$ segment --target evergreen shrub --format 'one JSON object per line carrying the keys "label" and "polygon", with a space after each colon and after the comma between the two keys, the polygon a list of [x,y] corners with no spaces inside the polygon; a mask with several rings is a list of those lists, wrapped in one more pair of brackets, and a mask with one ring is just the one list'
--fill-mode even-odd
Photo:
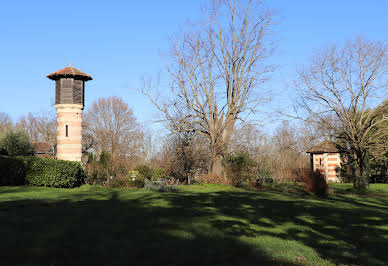
{"label": "evergreen shrub", "polygon": [[68,188],[77,187],[84,183],[85,179],[85,174],[83,168],[79,162],[75,162],[45,158],[30,157],[27,161],[27,165],[26,184],[31,185],[53,187]]}
{"label": "evergreen shrub", "polygon": [[80,163],[61,160],[57,160],[48,158],[42,158],[31,156],[20,156],[14,157],[0,156],[0,185],[29,185],[53,187],[64,188],[70,188],[79,186],[84,183],[85,177],[84,171]]}
{"label": "evergreen shrub", "polygon": [[26,167],[25,162],[22,157],[16,157],[0,156],[0,186],[19,185],[24,185],[25,183],[26,171]]}
{"label": "evergreen shrub", "polygon": [[237,186],[241,186],[245,182],[250,180],[254,178],[257,170],[257,163],[251,159],[248,153],[244,151],[239,151],[224,157],[223,163],[226,169],[227,176],[231,181],[232,185]]}

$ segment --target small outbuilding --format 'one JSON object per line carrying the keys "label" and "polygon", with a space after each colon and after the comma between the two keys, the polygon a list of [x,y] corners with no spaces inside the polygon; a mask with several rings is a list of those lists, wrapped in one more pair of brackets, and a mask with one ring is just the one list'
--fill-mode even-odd
{"label": "small outbuilding", "polygon": [[339,150],[334,142],[329,140],[326,140],[313,147],[306,152],[311,154],[310,155],[311,169],[314,171],[319,170],[325,177],[326,181],[339,182],[339,170],[341,165],[341,161],[340,154]]}
{"label": "small outbuilding", "polygon": [[34,142],[32,143],[34,155],[38,157],[47,158],[54,158],[55,156],[54,150],[53,149],[48,143],[44,142]]}

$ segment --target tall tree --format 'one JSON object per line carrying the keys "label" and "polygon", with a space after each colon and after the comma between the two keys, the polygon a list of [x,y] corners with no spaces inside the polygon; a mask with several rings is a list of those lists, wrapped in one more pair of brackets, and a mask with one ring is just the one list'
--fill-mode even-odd
{"label": "tall tree", "polygon": [[273,51],[274,46],[269,37],[272,33],[273,17],[271,13],[266,10],[261,1],[249,0],[221,0],[213,1],[210,9],[205,9],[205,21],[191,27],[182,37],[174,42],[171,48],[172,63],[168,69],[171,85],[172,99],[162,100],[157,97],[157,92],[152,92],[149,84],[145,84],[143,91],[157,108],[164,114],[164,120],[172,132],[192,132],[203,135],[208,139],[211,152],[210,172],[222,175],[222,157],[227,151],[238,118],[244,120],[251,114],[257,111],[258,107],[263,101],[268,99],[268,94],[260,93],[259,86],[273,69],[266,61]]}
{"label": "tall tree", "polygon": [[95,151],[100,152],[105,151],[111,154],[113,159],[117,159],[120,157],[131,158],[140,156],[143,149],[143,134],[141,126],[137,121],[132,111],[128,106],[128,104],[124,102],[122,98],[116,97],[110,97],[108,98],[101,98],[91,104],[92,105],[87,111],[84,117],[85,123],[84,133],[89,136],[89,144]]}
{"label": "tall tree", "polygon": [[388,127],[380,127],[388,118],[388,114],[384,113],[384,108],[379,105],[379,101],[386,91],[388,83],[388,46],[384,43],[357,38],[349,42],[343,47],[330,47],[317,53],[313,58],[310,66],[299,72],[298,85],[300,99],[299,106],[305,111],[305,115],[323,127],[333,132],[341,145],[344,152],[348,153],[353,164],[354,176],[354,188],[359,189],[364,189],[368,187],[369,171],[368,166],[371,153],[380,140],[388,134]]}

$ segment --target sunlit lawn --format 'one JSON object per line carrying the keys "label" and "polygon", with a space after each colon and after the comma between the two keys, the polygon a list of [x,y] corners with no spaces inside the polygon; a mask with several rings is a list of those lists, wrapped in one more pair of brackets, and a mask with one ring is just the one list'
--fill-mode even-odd
{"label": "sunlit lawn", "polygon": [[0,187],[0,264],[45,265],[213,265],[301,265],[326,265],[337,264],[382,265],[388,262],[388,185],[372,185],[370,194],[353,195],[350,184],[331,186],[332,192],[328,198],[322,199],[305,193],[296,185],[277,185],[261,191],[248,191],[227,186],[207,185],[180,186],[177,192],[158,192],[141,190],[114,189],[86,186],[75,189],[60,189],[33,187]]}

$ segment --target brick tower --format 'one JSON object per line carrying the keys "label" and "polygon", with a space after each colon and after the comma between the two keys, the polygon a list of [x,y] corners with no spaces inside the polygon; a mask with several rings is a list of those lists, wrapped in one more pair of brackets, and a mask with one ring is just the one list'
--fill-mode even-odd
{"label": "brick tower", "polygon": [[70,66],[48,75],[47,74],[48,79],[55,80],[55,106],[57,113],[57,159],[73,161],[81,161],[82,155],[82,112],[84,105],[84,87],[85,81],[92,80],[91,76],[69,65]]}

